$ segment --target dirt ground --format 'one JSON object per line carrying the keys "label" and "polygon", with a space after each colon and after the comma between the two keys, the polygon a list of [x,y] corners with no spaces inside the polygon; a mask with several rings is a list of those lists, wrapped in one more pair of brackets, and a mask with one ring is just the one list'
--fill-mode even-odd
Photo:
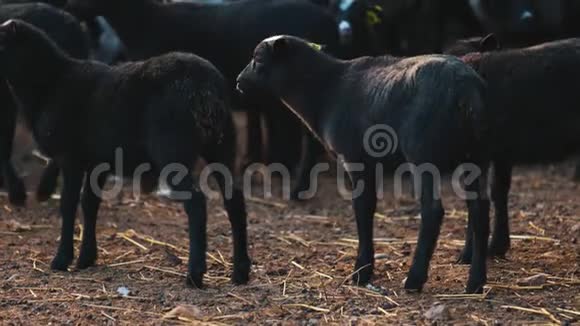
{"label": "dirt ground", "polygon": [[[229,282],[231,249],[230,227],[219,199],[209,201],[208,252],[208,272],[203,290],[186,288],[184,276],[187,269],[187,222],[180,206],[154,195],[137,199],[126,193],[122,198],[105,201],[101,209],[98,224],[99,257],[97,266],[83,271],[51,272],[49,265],[57,246],[60,226],[57,199],[41,205],[30,198],[27,209],[16,209],[8,205],[5,193],[0,193],[0,325],[127,324],[135,325],[196,323],[219,324],[433,324],[572,324],[580,322],[580,185],[572,181],[573,161],[555,166],[516,169],[510,203],[512,234],[512,248],[506,260],[490,260],[488,276],[489,284],[483,296],[463,296],[468,266],[455,264],[464,237],[466,207],[446,189],[445,202],[446,216],[426,287],[422,294],[407,294],[402,287],[414,248],[419,225],[417,204],[409,198],[393,199],[389,194],[380,202],[375,225],[376,259],[375,277],[372,287],[362,288],[351,285],[350,277],[356,253],[356,229],[350,203],[338,196],[333,178],[324,177],[317,199],[304,203],[290,203],[277,199],[248,199],[250,249],[253,265],[250,284],[236,287]],[[533,285],[520,281],[533,275]],[[34,178],[34,173],[27,178],[30,184]],[[76,255],[80,241],[76,239]]]}

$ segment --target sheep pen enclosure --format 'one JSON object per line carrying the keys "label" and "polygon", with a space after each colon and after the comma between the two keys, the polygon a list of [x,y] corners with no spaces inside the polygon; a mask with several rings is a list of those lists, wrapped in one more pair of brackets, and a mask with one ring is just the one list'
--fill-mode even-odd
{"label": "sheep pen enclosure", "polygon": [[[323,177],[317,199],[302,203],[290,203],[275,199],[248,198],[248,229],[253,265],[250,284],[242,286],[233,286],[228,278],[231,272],[230,227],[219,200],[209,200],[208,251],[208,269],[203,290],[186,288],[184,276],[187,270],[187,222],[181,206],[152,195],[136,199],[129,195],[104,202],[99,215],[98,230],[99,256],[97,266],[83,271],[51,272],[49,264],[56,249],[60,226],[57,199],[41,205],[30,199],[26,209],[11,208],[4,193],[0,195],[0,325],[40,324],[248,324],[422,324],[443,323],[491,325],[495,323],[514,322],[525,324],[572,324],[580,322],[580,186],[572,181],[573,161],[548,167],[516,168],[510,202],[512,248],[506,260],[490,259],[488,282],[483,295],[463,295],[468,266],[455,264],[463,243],[466,215],[464,203],[450,194],[445,195],[446,216],[426,287],[421,294],[406,293],[402,288],[415,246],[419,223],[419,207],[412,198],[393,199],[387,194],[379,204],[375,225],[376,267],[373,285],[364,288],[353,286],[350,279],[356,252],[356,229],[350,202],[337,195],[333,177]],[[77,223],[75,245],[77,251],[81,226]],[[34,184],[34,171],[27,171],[30,185]]]}

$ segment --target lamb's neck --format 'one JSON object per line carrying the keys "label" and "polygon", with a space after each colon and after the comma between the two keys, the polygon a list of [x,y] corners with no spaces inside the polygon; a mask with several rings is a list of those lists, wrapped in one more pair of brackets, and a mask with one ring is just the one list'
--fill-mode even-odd
{"label": "lamb's neck", "polygon": [[[24,74],[20,74],[12,79],[9,75],[6,80],[9,87],[12,93],[19,105],[21,111],[24,117],[30,124],[36,120],[43,109],[54,95],[62,92],[66,87],[65,80],[70,79],[70,76],[77,66],[76,62],[71,61],[66,64],[55,64],[49,68],[44,66],[44,70],[34,70],[38,73],[30,76]],[[37,72],[42,71],[42,73]]]}
{"label": "lamb's neck", "polygon": [[333,107],[329,104],[333,98],[334,91],[343,71],[343,63],[338,61],[320,63],[317,70],[318,74],[305,76],[298,79],[299,80],[296,84],[301,86],[286,89],[280,96],[281,100],[288,109],[293,112],[320,141],[324,143],[321,137],[322,129],[322,124],[333,112]]}

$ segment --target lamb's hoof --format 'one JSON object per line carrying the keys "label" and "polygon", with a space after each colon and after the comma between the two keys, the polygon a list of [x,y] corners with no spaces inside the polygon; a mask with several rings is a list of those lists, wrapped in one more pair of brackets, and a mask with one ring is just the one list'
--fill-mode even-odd
{"label": "lamb's hoof", "polygon": [[239,285],[247,284],[249,282],[249,278],[251,267],[251,263],[249,259],[245,261],[237,264],[235,264],[232,276],[232,283]]}
{"label": "lamb's hoof", "polygon": [[421,293],[425,282],[417,278],[410,276],[409,275],[405,281],[404,288],[408,293]]}
{"label": "lamb's hoof", "polygon": [[16,193],[13,193],[9,194],[9,200],[11,204],[12,205],[18,207],[23,207],[26,205],[27,197],[26,193],[24,192],[20,192]]}
{"label": "lamb's hoof", "polygon": [[68,270],[68,266],[72,263],[73,257],[68,255],[58,254],[57,254],[53,260],[51,264],[51,269],[57,271],[66,271]]}
{"label": "lamb's hoof", "polygon": [[22,180],[18,180],[15,184],[11,186],[11,189],[9,189],[9,202],[13,205],[18,207],[22,207],[26,205],[27,196],[24,184],[23,184]]}
{"label": "lamb's hoof", "polygon": [[45,174],[41,180],[36,191],[36,198],[38,202],[46,202],[51,199],[53,194],[56,192],[57,184],[57,179],[58,175],[53,176],[45,172]]}
{"label": "lamb's hoof", "polygon": [[203,273],[199,273],[193,274],[194,273],[189,273],[187,274],[186,285],[189,287],[200,289],[204,288],[203,287]]}
{"label": "lamb's hoof", "polygon": [[466,265],[470,265],[472,261],[472,252],[471,250],[467,250],[463,249],[458,258],[456,263],[459,264]]}
{"label": "lamb's hoof", "polygon": [[290,199],[293,201],[299,202],[304,200],[300,195],[302,192],[302,190],[292,190],[290,194]]}
{"label": "lamb's hoof", "polygon": [[46,184],[41,182],[41,183],[36,191],[36,198],[38,202],[45,202],[49,201],[52,197],[56,190],[56,184],[52,185],[53,184]]}
{"label": "lamb's hoof", "polygon": [[44,191],[38,190],[37,190],[36,194],[36,198],[38,202],[46,202],[51,199],[52,194]]}
{"label": "lamb's hoof", "polygon": [[483,293],[483,288],[486,282],[484,281],[471,281],[471,279],[468,283],[466,290],[466,293],[469,294],[479,294]]}
{"label": "lamb's hoof", "polygon": [[573,177],[573,181],[579,183],[580,183],[580,167],[576,167],[575,173]]}
{"label": "lamb's hoof", "polygon": [[76,267],[80,270],[85,269],[89,267],[91,267],[95,265],[97,258],[96,250],[94,253],[89,254],[85,254],[81,253],[78,259]]}
{"label": "lamb's hoof", "polygon": [[234,271],[232,275],[232,283],[237,285],[241,285],[246,284],[249,282],[249,271]]}
{"label": "lamb's hoof", "polygon": [[306,179],[304,180],[296,183],[294,187],[291,190],[290,199],[294,201],[304,201],[310,199],[311,194],[310,191],[312,185],[310,179]]}
{"label": "lamb's hoof", "polygon": [[357,272],[353,274],[352,278],[353,284],[354,284],[358,286],[365,286],[370,283],[371,280],[373,275],[373,270],[372,266],[367,266],[361,269],[361,268],[358,263],[355,267],[355,271],[357,271]]}
{"label": "lamb's hoof", "polygon": [[505,258],[508,251],[509,251],[510,247],[510,241],[508,240],[496,240],[492,238],[491,242],[488,249],[488,255],[491,257],[501,258]]}

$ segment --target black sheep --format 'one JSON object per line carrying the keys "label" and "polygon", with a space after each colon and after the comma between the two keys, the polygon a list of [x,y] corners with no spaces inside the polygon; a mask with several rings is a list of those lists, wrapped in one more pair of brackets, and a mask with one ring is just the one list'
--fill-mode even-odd
{"label": "black sheep", "polygon": [[[150,169],[144,176],[147,181],[154,180],[169,166],[180,164],[183,175],[167,180],[173,191],[182,193],[181,201],[188,216],[190,247],[187,283],[201,288],[205,266],[207,218],[205,195],[198,189],[191,171],[198,157],[203,157],[208,163],[220,163],[231,169],[235,154],[234,128],[228,98],[230,92],[222,75],[211,63],[192,54],[173,53],[143,61],[111,67],[100,63],[73,59],[67,55],[41,31],[24,22],[11,20],[0,26],[0,70],[6,77],[14,94],[21,103],[21,111],[42,151],[55,160],[62,169],[63,183],[60,208],[63,222],[59,248],[51,266],[54,270],[66,270],[73,259],[73,237],[75,217],[85,174],[85,183],[81,204],[84,215],[84,227],[78,267],[85,268],[94,264],[97,257],[96,234],[96,221],[101,191],[109,173],[121,174],[120,170],[94,175],[96,167],[106,163],[113,167],[117,162],[117,151],[122,150],[122,171],[124,176],[132,176],[136,168],[150,163]],[[250,263],[247,252],[246,215],[243,194],[233,183],[233,179],[221,174],[216,178],[223,194],[225,206],[232,226],[234,249],[234,263],[233,282],[243,283],[248,280]]]}
{"label": "black sheep", "polygon": [[469,0],[473,12],[484,28],[487,33],[495,33],[506,45],[522,47],[563,38],[579,36],[578,22],[579,4],[577,0],[556,0],[546,1],[524,0],[501,1],[493,0]]}
{"label": "black sheep", "polygon": [[[390,35],[384,35],[378,32],[378,26],[382,26],[383,8],[378,5],[372,5],[366,0],[333,0],[326,5],[336,18],[340,39],[340,49],[333,55],[337,55],[343,58],[354,58],[366,55],[380,55],[385,53],[386,49],[392,49],[393,46],[386,45],[391,40]],[[381,27],[380,31],[383,31]]]}
{"label": "black sheep", "polygon": [[[489,251],[491,255],[504,256],[510,247],[508,212],[508,195],[510,190],[512,169],[514,165],[527,164],[538,164],[556,162],[571,156],[580,154],[580,94],[577,89],[580,84],[580,39],[569,39],[542,44],[527,48],[482,53],[478,52],[465,55],[461,58],[473,67],[488,83],[488,96],[489,116],[493,118],[490,123],[490,127],[493,132],[490,140],[491,159],[493,163],[492,194],[496,215],[496,220]],[[459,260],[468,264],[471,260],[471,235],[468,230],[465,250]],[[488,49],[497,49],[497,43],[492,36],[484,39],[482,47]]]}
{"label": "black sheep", "polygon": [[[326,10],[306,0],[250,0],[214,5],[201,5],[190,3],[177,3],[163,4],[153,0],[69,0],[67,8],[80,17],[104,16],[116,31],[126,46],[130,59],[143,59],[170,51],[182,51],[191,52],[207,59],[222,71],[234,90],[235,79],[251,56],[253,49],[262,39],[275,34],[286,34],[298,36],[327,45],[329,49],[337,49],[338,33],[335,20]],[[272,101],[270,97],[266,96],[266,100],[258,99],[257,103],[247,103],[243,105],[249,113],[249,125],[250,159],[258,162],[261,158],[261,144],[260,115],[264,113],[268,126],[270,145],[268,152],[270,160],[292,166],[301,154],[300,149],[302,130],[297,120],[285,111],[278,101]],[[300,176],[300,180],[308,180],[308,176]],[[312,152],[308,149],[304,149],[302,154]],[[295,193],[309,185],[302,185]],[[299,171],[309,171],[299,167]]]}
{"label": "black sheep", "polygon": [[[92,58],[96,60],[109,64],[117,63],[124,60],[124,47],[115,32],[103,17],[97,17],[87,21],[86,24],[87,29],[92,42]],[[65,9],[68,0],[0,0],[0,5],[5,4],[20,4],[43,3],[48,4],[56,8]]]}
{"label": "black sheep", "polygon": [[[468,292],[480,292],[486,280],[486,255],[489,226],[489,202],[481,188],[485,187],[486,151],[482,146],[485,139],[485,84],[473,69],[454,57],[437,55],[401,59],[393,57],[363,58],[347,61],[338,60],[318,51],[305,41],[289,36],[279,36],[265,40],[257,46],[252,60],[238,78],[238,88],[243,92],[254,89],[268,89],[283,101],[325,145],[330,152],[338,155],[347,164],[363,163],[364,168],[348,172],[355,189],[363,184],[364,191],[352,199],[358,230],[359,248],[354,277],[355,282],[365,284],[371,279],[374,259],[373,238],[373,219],[377,203],[375,164],[386,163],[403,156],[406,161],[419,166],[427,164],[445,172],[452,170],[463,162],[472,162],[482,169],[476,180],[468,185],[468,189],[478,194],[467,201],[475,238],[474,258],[467,287]],[[428,266],[434,250],[444,213],[437,185],[440,180],[431,173],[423,173],[420,177],[422,182],[421,193],[422,221],[417,249],[405,287],[411,290],[421,290],[427,279]],[[366,135],[376,127],[391,131],[390,142],[399,140],[397,156],[376,155],[367,146]]]}
{"label": "black sheep", "polygon": [[[88,41],[79,22],[70,14],[46,4],[38,3],[30,3],[26,4],[0,4],[0,23],[12,18],[21,19],[43,30],[53,38],[55,42],[72,56],[78,58],[88,58]],[[24,205],[26,198],[26,193],[22,181],[16,174],[10,160],[12,152],[12,144],[16,120],[17,108],[9,89],[2,77],[2,83],[0,87],[0,98],[2,110],[0,110],[0,185],[3,180],[8,191],[10,202],[16,205]],[[42,178],[37,192],[39,199],[46,199],[53,193],[58,175],[58,168],[51,163]]]}
{"label": "black sheep", "polygon": [[32,0],[0,0],[0,4],[22,4],[39,3],[43,3],[48,4],[57,8],[63,8],[66,4],[66,0],[40,0],[36,1]]}

